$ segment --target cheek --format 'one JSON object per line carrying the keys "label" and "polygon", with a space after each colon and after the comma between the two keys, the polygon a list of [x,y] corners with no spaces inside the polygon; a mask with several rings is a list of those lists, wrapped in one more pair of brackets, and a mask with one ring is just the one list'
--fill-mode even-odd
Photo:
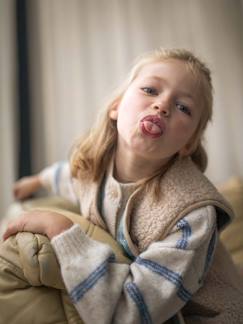
{"label": "cheek", "polygon": [[[133,124],[139,119],[139,115],[141,111],[139,109],[140,106],[137,101],[133,98],[125,98],[125,100],[119,105],[118,110],[118,124],[121,123]],[[130,100],[133,99],[135,100]]]}
{"label": "cheek", "polygon": [[131,91],[127,91],[123,97],[122,101],[120,102],[119,109],[121,112],[124,111],[132,115],[133,113],[135,114],[142,110],[143,110],[144,105],[144,101],[141,97],[138,92],[134,91],[130,90]]}
{"label": "cheek", "polygon": [[195,132],[198,123],[194,121],[183,121],[179,123],[178,123],[176,127],[176,139],[177,137],[179,142],[184,141],[186,142],[191,139],[191,138]]}
{"label": "cheek", "polygon": [[130,128],[132,121],[131,113],[127,107],[128,106],[122,105],[119,108],[118,112],[117,125],[118,132],[121,134],[123,133],[123,134],[127,132]]}

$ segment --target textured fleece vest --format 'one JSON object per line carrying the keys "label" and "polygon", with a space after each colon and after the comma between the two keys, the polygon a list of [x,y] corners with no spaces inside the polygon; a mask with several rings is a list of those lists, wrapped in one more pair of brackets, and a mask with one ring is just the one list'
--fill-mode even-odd
{"label": "textured fleece vest", "polygon": [[[151,242],[163,239],[171,230],[178,221],[194,209],[209,205],[215,206],[217,213],[218,228],[221,229],[228,223],[233,216],[233,212],[231,207],[223,197],[200,171],[190,158],[184,158],[175,162],[164,175],[160,182],[161,193],[158,201],[154,202],[154,197],[143,190],[139,189],[132,194],[128,201],[124,214],[125,225],[123,229],[125,238],[131,251],[136,255],[147,248]],[[228,254],[219,241],[212,264],[202,288],[193,296],[192,300],[188,302],[183,311],[187,324],[236,324],[243,323],[243,285]],[[99,189],[99,185],[89,183],[82,188],[79,187],[80,200],[83,214],[88,216],[91,221],[103,227],[106,227],[98,211]]]}
{"label": "textured fleece vest", "polygon": [[189,158],[181,160],[177,160],[165,174],[161,180],[160,187],[160,192],[159,203],[154,201],[153,197],[146,195],[138,195],[133,207],[133,211],[130,222],[130,227],[132,231],[132,238],[138,246],[140,251],[146,249],[151,242],[163,239],[171,230],[174,225],[182,218],[192,211],[198,208],[209,205],[215,206],[217,210],[218,228],[221,229],[228,223],[233,216],[233,211],[231,207],[223,197]]}
{"label": "textured fleece vest", "polygon": [[[136,255],[147,248],[151,242],[163,239],[171,230],[174,225],[182,218],[190,212],[198,208],[209,205],[216,206],[218,218],[218,228],[221,229],[228,223],[233,216],[233,212],[230,206],[222,196],[189,158],[177,159],[161,179],[159,200],[155,201],[154,197],[150,194],[141,189],[137,189],[131,196],[128,201],[124,215],[124,236],[133,254]],[[88,183],[79,189],[80,201],[83,215],[87,215],[92,222],[104,228],[106,227],[100,215],[98,209],[99,191],[100,185]],[[114,194],[111,187],[111,195]]]}

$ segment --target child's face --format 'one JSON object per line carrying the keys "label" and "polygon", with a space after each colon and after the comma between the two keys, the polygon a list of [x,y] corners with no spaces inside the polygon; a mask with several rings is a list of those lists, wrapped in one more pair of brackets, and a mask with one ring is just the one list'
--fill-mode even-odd
{"label": "child's face", "polygon": [[117,120],[118,138],[118,147],[123,154],[129,153],[133,153],[146,159],[157,159],[165,162],[173,155],[178,152],[182,155],[190,154],[190,147],[187,145],[192,137],[198,125],[202,111],[200,104],[200,100],[199,91],[195,77],[185,64],[181,61],[175,59],[171,59],[163,62],[152,63],[144,66],[130,85],[124,94],[119,104],[110,113],[110,118]]}

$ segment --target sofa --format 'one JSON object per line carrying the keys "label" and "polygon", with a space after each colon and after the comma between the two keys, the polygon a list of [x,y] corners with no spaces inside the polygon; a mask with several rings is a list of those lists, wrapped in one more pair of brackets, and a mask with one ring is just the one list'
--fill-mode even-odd
{"label": "sofa", "polygon": [[235,214],[235,218],[231,224],[221,233],[221,239],[226,248],[230,253],[233,260],[237,268],[243,277],[243,180],[238,177],[233,177],[217,188],[224,196],[231,204],[233,208]]}

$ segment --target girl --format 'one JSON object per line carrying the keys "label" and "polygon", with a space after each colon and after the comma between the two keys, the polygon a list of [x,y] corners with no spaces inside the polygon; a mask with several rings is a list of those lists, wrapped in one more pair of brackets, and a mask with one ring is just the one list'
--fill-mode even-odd
{"label": "girl", "polygon": [[[206,65],[188,51],[176,49],[159,49],[140,58],[132,70],[129,77],[108,104],[104,114],[90,133],[75,146],[69,164],[56,164],[44,170],[38,175],[22,179],[15,186],[15,196],[21,200],[42,186],[49,188],[74,202],[78,200],[82,214],[96,224],[107,230],[122,246],[125,252],[133,261],[130,265],[117,263],[109,246],[88,238],[79,227],[63,216],[55,213],[35,212],[27,213],[17,220],[9,224],[4,236],[5,239],[19,231],[28,231],[48,235],[59,261],[64,282],[76,308],[85,323],[163,323],[183,308],[184,315],[200,324],[199,319],[204,316],[203,323],[216,318],[215,323],[225,323],[220,314],[224,311],[218,308],[215,298],[210,297],[210,274],[217,265],[212,260],[217,243],[217,234],[229,221],[233,214],[231,208],[203,174],[207,163],[206,154],[201,143],[202,136],[212,113],[212,88],[210,72]],[[214,287],[214,297],[217,290],[217,283]]]}

